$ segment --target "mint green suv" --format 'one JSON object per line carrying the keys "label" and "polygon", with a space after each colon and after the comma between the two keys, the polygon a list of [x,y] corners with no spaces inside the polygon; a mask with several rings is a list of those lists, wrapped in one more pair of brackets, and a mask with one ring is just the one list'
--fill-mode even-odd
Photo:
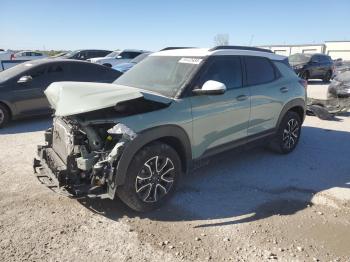
{"label": "mint green suv", "polygon": [[298,78],[289,65],[286,57],[280,56],[263,49],[248,47],[227,46],[208,49],[194,48],[184,49],[173,49],[154,53],[119,78],[112,84],[61,82],[50,84],[45,93],[55,113],[52,127],[45,132],[45,145],[38,146],[38,159],[34,159],[34,170],[38,172],[39,180],[71,195],[86,195],[113,198],[118,197],[131,208],[138,211],[152,210],[168,199],[175,190],[180,178],[189,173],[196,162],[220,152],[250,143],[266,142],[273,149],[283,154],[292,152],[298,143],[305,112],[306,85],[304,81]]}

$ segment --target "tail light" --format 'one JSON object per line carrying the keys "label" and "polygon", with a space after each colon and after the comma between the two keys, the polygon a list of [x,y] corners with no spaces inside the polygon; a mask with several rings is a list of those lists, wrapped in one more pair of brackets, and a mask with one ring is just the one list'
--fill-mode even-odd
{"label": "tail light", "polygon": [[304,88],[307,89],[308,82],[307,81],[303,79],[299,79],[299,83],[302,85],[303,85]]}

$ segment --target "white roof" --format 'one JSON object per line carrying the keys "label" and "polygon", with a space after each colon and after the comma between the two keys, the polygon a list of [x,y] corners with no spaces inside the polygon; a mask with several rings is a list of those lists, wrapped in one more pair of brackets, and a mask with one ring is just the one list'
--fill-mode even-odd
{"label": "white roof", "polygon": [[156,52],[151,54],[150,56],[173,56],[196,57],[203,57],[215,55],[215,56],[222,55],[236,55],[253,56],[257,56],[266,57],[273,60],[283,60],[287,58],[286,56],[283,56],[268,52],[256,51],[240,49],[224,49],[212,50],[212,51],[208,48],[186,48],[184,49],[175,49]]}

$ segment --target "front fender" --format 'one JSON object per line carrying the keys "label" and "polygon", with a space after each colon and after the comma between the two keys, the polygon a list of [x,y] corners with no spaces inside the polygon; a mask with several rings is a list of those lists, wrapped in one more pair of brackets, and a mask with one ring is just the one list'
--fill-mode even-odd
{"label": "front fender", "polygon": [[130,141],[125,147],[118,162],[114,176],[113,181],[108,188],[108,193],[111,198],[114,198],[117,187],[124,184],[128,169],[131,162],[136,153],[143,147],[151,142],[168,138],[174,138],[179,141],[182,148],[183,155],[178,156],[186,163],[182,163],[185,165],[185,171],[186,173],[191,165],[192,160],[192,156],[190,140],[186,132],[180,127],[176,125],[163,125],[165,126],[156,127],[145,130],[137,134],[136,138]]}

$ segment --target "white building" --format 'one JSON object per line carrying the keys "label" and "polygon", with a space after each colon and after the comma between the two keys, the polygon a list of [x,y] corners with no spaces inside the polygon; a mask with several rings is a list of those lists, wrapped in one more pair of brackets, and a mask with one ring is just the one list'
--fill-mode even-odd
{"label": "white building", "polygon": [[350,60],[350,41],[327,41],[322,44],[314,44],[292,45],[270,45],[260,46],[263,48],[271,49],[274,53],[287,56],[297,53],[323,53],[329,55],[334,59],[342,58],[344,60]]}

